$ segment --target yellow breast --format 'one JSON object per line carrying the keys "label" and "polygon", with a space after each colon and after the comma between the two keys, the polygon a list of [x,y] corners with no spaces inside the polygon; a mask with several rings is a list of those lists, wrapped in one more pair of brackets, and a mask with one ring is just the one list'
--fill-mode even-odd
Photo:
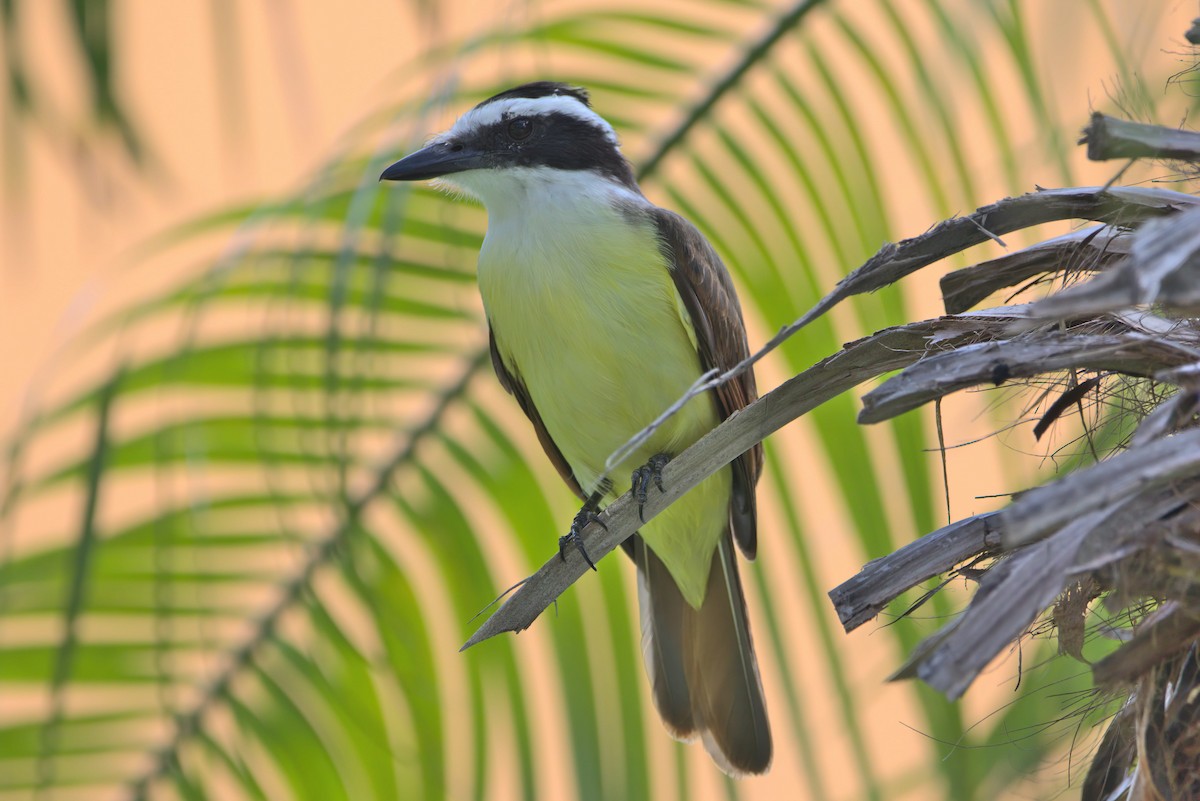
{"label": "yellow breast", "polygon": [[[694,335],[648,217],[636,213],[636,208],[565,192],[559,202],[539,202],[536,212],[506,213],[489,208],[489,229],[479,260],[479,286],[500,353],[508,369],[523,381],[549,432],[586,492],[592,490],[610,455],[684,393],[702,372]],[[711,553],[727,524],[730,475],[728,468],[716,474],[648,524],[641,533],[667,565],[689,602],[696,606],[702,601]],[[613,473],[613,497],[629,489],[629,473],[657,453],[676,455],[719,422],[712,399],[706,396],[694,399]]]}

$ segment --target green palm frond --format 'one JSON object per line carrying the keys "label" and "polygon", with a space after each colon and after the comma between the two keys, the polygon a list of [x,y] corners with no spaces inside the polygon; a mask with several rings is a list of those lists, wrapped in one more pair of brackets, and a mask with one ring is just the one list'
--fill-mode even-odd
{"label": "green palm frond", "polygon": [[[479,610],[548,556],[574,508],[519,414],[493,380],[472,269],[486,223],[483,210],[421,187],[378,186],[376,176],[397,153],[438,127],[440,115],[522,80],[549,76],[590,86],[596,108],[618,127],[648,195],[694,220],[734,272],[752,331],[761,340],[817,301],[836,280],[921,216],[923,224],[979,205],[978,191],[1012,192],[1070,174],[1038,45],[1027,36],[1039,17],[1035,3],[807,2],[550,4],[474,40],[439,46],[400,79],[396,104],[356,130],[353,143],[288,198],[190,223],[148,248],[144,270],[207,246],[210,258],[159,293],[94,323],[61,368],[80,376],[36,409],[11,441],[0,549],[0,696],[31,699],[0,719],[0,798],[110,794],[142,798],[683,798],[722,787],[698,750],[668,741],[645,694],[632,576],[613,558],[526,633],[457,654]],[[804,442],[811,455],[769,441],[762,503],[780,527],[762,533],[763,565],[746,571],[777,733],[788,746],[763,784],[723,785],[729,798],[800,785],[811,798],[996,798],[1025,774],[997,754],[1013,729],[1025,732],[1018,760],[1031,765],[1061,740],[1061,732],[1030,730],[1046,700],[1025,688],[1005,711],[979,723],[933,693],[913,686],[887,690],[907,711],[882,710],[874,698],[882,678],[934,625],[904,622],[877,634],[876,664],[854,665],[825,599],[832,568],[888,553],[909,536],[938,527],[940,490],[927,449],[937,442],[922,416],[906,415],[870,435],[855,424],[856,400],[840,396],[799,423],[785,443]],[[904,294],[889,288],[815,323],[781,348],[769,372],[790,376],[837,350],[845,339],[909,319]],[[1059,135],[1020,137],[1007,122],[999,87],[1017,86],[1038,124]],[[901,765],[878,720],[917,728]],[[982,138],[996,177],[985,178],[963,143]],[[830,486],[833,520],[817,521],[804,505]],[[1084,677],[1053,674],[1062,693],[1086,688]],[[938,69],[919,30],[936,31]],[[998,67],[979,55],[1001,49],[1012,55]],[[101,376],[84,366],[113,353]],[[979,114],[961,113],[958,99],[969,95]],[[940,595],[931,606],[940,617],[953,609]]]}

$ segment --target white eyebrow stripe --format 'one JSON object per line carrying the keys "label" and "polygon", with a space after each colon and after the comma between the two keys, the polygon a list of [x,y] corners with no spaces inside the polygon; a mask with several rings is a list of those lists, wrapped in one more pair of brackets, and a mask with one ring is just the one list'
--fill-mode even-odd
{"label": "white eyebrow stripe", "polygon": [[538,98],[509,98],[496,101],[470,111],[460,117],[449,132],[451,136],[460,135],[469,131],[481,129],[497,123],[506,117],[521,116],[544,116],[557,113],[567,115],[589,124],[603,131],[608,139],[615,145],[618,141],[615,132],[606,120],[573,97],[552,95]]}

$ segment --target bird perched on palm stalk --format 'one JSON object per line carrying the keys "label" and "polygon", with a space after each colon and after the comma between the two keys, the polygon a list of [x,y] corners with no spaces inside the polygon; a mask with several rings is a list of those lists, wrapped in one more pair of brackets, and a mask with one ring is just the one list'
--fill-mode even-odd
{"label": "bird perched on palm stalk", "polygon": [[[491,354],[496,373],[535,427],[540,443],[568,485],[585,503],[567,540],[595,515],[600,504],[631,489],[642,504],[653,487],[662,488],[662,469],[666,462],[758,396],[753,374],[748,371],[687,403],[605,480],[607,458],[682,395],[706,370],[731,368],[749,354],[741,311],[729,274],[708,242],[687,220],[646,200],[609,124],[592,110],[585,90],[551,81],[518,86],[481,102],[423,148],[390,166],[381,177],[388,180],[434,180],[479,198],[488,209],[488,230],[478,259],[478,281],[490,328]],[[734,775],[764,773],[773,757],[771,737],[733,544],[751,559],[756,553],[756,485],[763,461],[759,445],[704,481],[647,523],[623,545],[637,564],[644,655],[655,704],[670,733],[683,740],[700,736],[718,766]]]}

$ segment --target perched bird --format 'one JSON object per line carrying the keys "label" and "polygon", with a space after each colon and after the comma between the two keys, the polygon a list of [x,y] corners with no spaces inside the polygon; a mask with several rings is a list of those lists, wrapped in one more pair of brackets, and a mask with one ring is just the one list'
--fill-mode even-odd
{"label": "perched bird", "polygon": [[[632,488],[642,504],[652,486],[662,487],[661,471],[666,462],[758,396],[751,371],[691,400],[604,482],[606,459],[677,399],[707,370],[730,368],[749,354],[741,309],[727,271],[706,239],[685,219],[646,200],[611,126],[591,108],[586,90],[559,83],[539,82],[518,86],[481,102],[421,149],[387,168],[382,180],[432,180],[480,199],[488,211],[488,227],[478,261],[478,283],[490,329],[491,357],[500,381],[532,422],[542,446],[570,488],[586,503],[571,530],[575,533],[600,505]],[[671,735],[688,741],[699,735],[718,766],[734,775],[763,773],[770,766],[772,742],[733,544],[751,559],[756,551],[756,485],[763,461],[758,445],[663,510],[623,545],[637,564],[644,658],[656,707]]]}

